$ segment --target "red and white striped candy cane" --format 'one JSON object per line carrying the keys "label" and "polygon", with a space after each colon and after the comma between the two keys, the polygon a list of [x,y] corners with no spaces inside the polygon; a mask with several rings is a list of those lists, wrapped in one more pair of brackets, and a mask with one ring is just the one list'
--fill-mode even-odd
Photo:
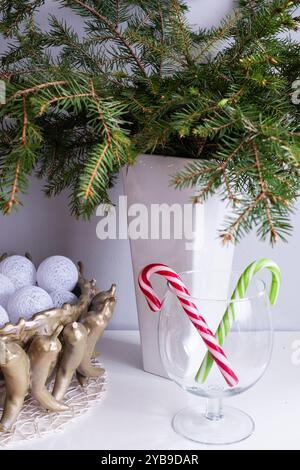
{"label": "red and white striped candy cane", "polygon": [[162,303],[153,289],[150,280],[151,276],[155,274],[162,276],[167,280],[175,292],[185,312],[188,316],[190,320],[198,331],[227,383],[231,387],[238,385],[238,379],[231,367],[223,350],[219,345],[217,339],[209,328],[205,320],[200,314],[195,304],[189,299],[190,295],[186,287],[178,274],[173,270],[167,266],[162,264],[150,264],[143,269],[139,276],[139,285],[145,296],[151,310],[155,312],[161,310]]}

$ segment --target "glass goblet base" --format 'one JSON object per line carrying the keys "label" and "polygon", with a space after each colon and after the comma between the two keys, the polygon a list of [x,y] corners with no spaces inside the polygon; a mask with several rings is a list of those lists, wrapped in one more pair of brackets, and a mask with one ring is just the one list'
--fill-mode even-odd
{"label": "glass goblet base", "polygon": [[226,445],[236,443],[244,440],[251,436],[255,428],[255,424],[251,417],[245,413],[235,408],[224,406],[219,414],[213,414],[207,413],[203,407],[197,406],[183,409],[177,413],[173,419],[173,429],[180,435],[186,438],[199,443],[209,445]]}

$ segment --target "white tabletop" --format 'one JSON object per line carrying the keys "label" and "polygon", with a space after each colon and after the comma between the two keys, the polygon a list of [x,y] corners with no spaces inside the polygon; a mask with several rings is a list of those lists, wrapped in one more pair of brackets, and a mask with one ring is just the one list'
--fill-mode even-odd
{"label": "white tabletop", "polygon": [[[142,370],[140,345],[138,332],[126,332],[108,331],[100,342],[101,360],[108,373],[107,391],[103,401],[75,423],[68,425],[64,431],[51,437],[18,447],[20,449],[88,449],[105,450],[124,449],[189,450],[213,448],[199,445],[178,436],[171,427],[171,419],[176,412],[190,404],[198,404],[200,399],[189,395],[170,381],[147,373]],[[275,345],[272,362],[265,376],[253,389],[228,401],[230,405],[238,407],[252,416],[256,423],[256,430],[252,437],[242,443],[224,447],[228,449],[300,449],[300,367],[292,364],[293,345],[298,346],[294,342],[300,339],[300,332],[281,332],[275,334]]]}

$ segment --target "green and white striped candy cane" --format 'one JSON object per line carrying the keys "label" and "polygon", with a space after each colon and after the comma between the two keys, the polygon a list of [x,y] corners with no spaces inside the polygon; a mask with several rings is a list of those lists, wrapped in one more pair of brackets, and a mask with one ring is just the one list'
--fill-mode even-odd
{"label": "green and white striped candy cane", "polygon": [[[249,265],[239,279],[237,286],[232,296],[231,300],[237,300],[245,298],[246,292],[253,277],[260,271],[264,269],[270,270],[272,277],[269,295],[270,302],[272,306],[276,304],[281,284],[281,274],[279,266],[271,260],[266,258],[254,262]],[[216,337],[221,347],[224,344],[225,340],[229,333],[235,320],[235,305],[233,301],[227,309],[217,330]],[[208,351],[196,375],[196,381],[202,383],[206,381],[214,362],[210,353]]]}

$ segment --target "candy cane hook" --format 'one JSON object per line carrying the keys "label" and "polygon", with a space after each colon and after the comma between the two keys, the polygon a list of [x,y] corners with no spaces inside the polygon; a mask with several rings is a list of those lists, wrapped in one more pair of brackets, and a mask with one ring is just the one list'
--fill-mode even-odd
{"label": "candy cane hook", "polygon": [[227,383],[231,387],[238,385],[238,379],[231,367],[223,350],[219,345],[216,338],[208,326],[205,320],[200,314],[195,304],[190,299],[190,295],[186,287],[178,274],[173,270],[167,266],[162,264],[150,264],[143,269],[139,276],[139,285],[146,299],[151,310],[155,312],[161,310],[162,303],[152,287],[150,280],[151,276],[155,274],[162,276],[167,280],[175,292],[186,314],[195,327],[202,338]]}

